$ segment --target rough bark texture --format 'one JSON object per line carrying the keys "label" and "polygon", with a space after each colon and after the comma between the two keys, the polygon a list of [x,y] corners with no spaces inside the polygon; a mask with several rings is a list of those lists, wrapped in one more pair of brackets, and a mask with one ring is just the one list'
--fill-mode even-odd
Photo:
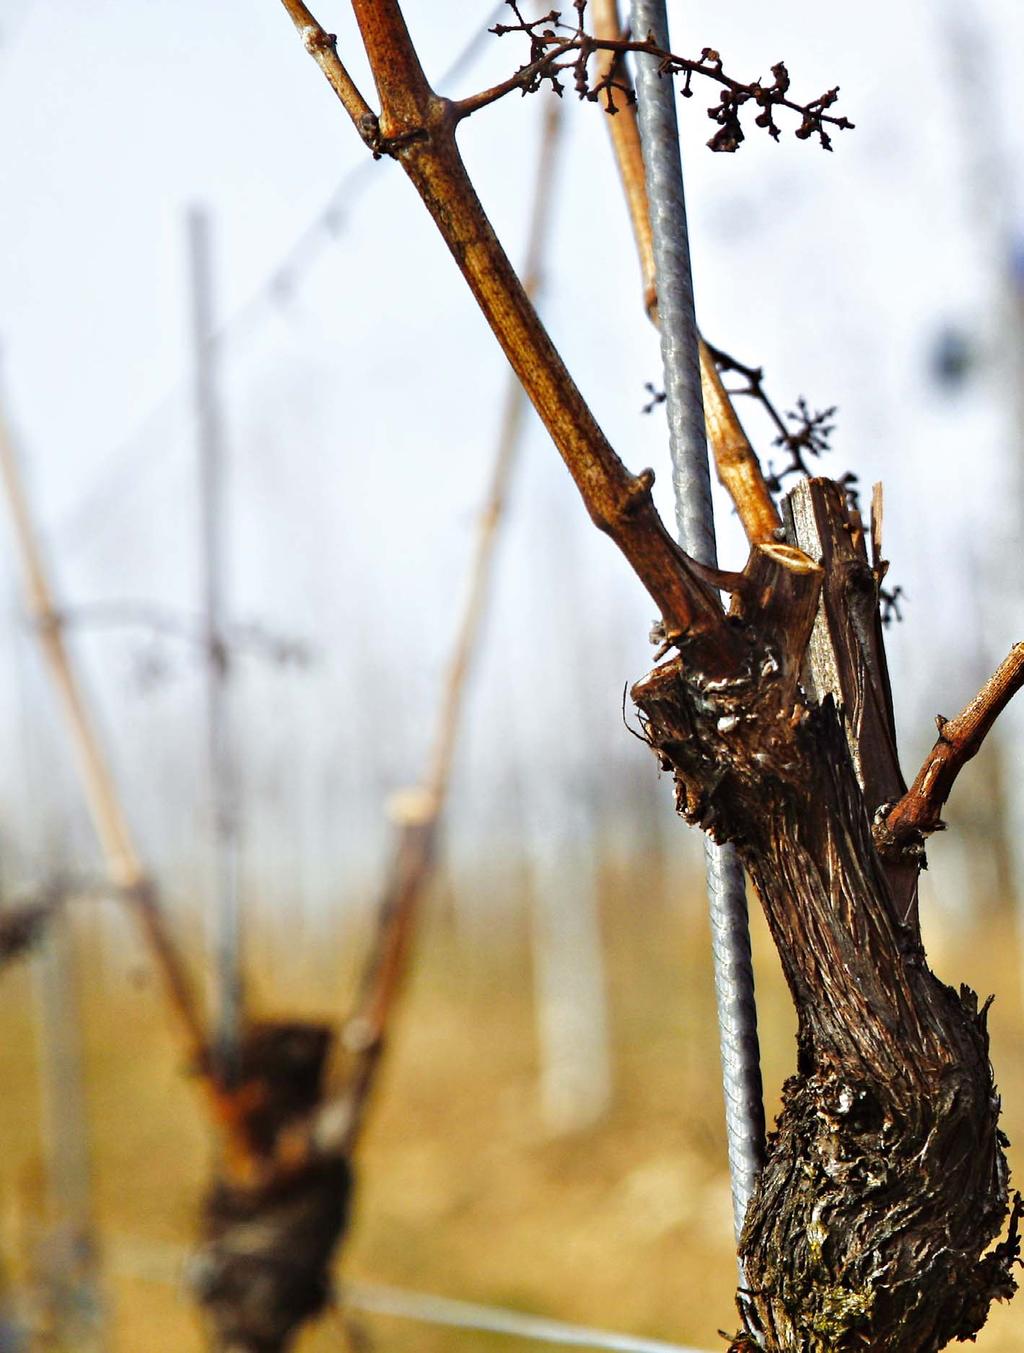
{"label": "rough bark texture", "polygon": [[[879,590],[888,566],[879,556],[877,529],[870,563],[860,514],[849,509],[844,488],[832,481],[818,478],[799,482],[787,496],[783,509],[788,542],[805,550],[823,568],[824,580],[820,608],[805,658],[802,676],[807,695],[818,705],[831,693],[842,715],[848,745],[868,813],[874,818],[880,808],[901,798],[907,789],[899,763],[892,696],[879,611]],[[918,879],[922,858],[910,854],[886,862],[886,872],[899,917],[917,925]]]}
{"label": "rough bark texture", "polygon": [[329,1029],[297,1022],[256,1026],[243,1045],[241,1075],[234,1102],[244,1106],[243,1125],[249,1143],[245,1162],[227,1158],[203,1203],[203,1245],[190,1266],[190,1282],[206,1318],[212,1347],[223,1353],[281,1353],[291,1346],[302,1324],[323,1309],[330,1294],[329,1265],[346,1225],[352,1188],[351,1166],[344,1152],[310,1152],[304,1126],[321,1101],[324,1065],[332,1042]]}
{"label": "rough bark texture", "polygon": [[[807,690],[808,613],[822,600],[815,628],[842,608],[850,561],[823,558],[821,567],[756,550],[734,597],[731,625],[747,651],[742,665],[725,668],[697,635],[633,688],[651,743],[676,780],[679,810],[718,840],[735,842],[759,894],[798,1010],[798,1072],[791,1080],[740,1244],[747,1282],[739,1303],[745,1331],[734,1347],[803,1350],[885,1349],[925,1353],[977,1333],[993,1299],[1012,1296],[1016,1233],[985,1257],[1008,1212],[1008,1173],[997,1123],[999,1104],[989,1064],[985,1015],[972,991],[947,987],[926,966],[915,914],[894,899],[892,883],[876,851],[858,766],[875,764],[873,754],[854,759],[845,712],[830,689],[818,705]],[[856,689],[869,690],[871,673],[860,671]],[[845,510],[829,487],[832,515]]]}

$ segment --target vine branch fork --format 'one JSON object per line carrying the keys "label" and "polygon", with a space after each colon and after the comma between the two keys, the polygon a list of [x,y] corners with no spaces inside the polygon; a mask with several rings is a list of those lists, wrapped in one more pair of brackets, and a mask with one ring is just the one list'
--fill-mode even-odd
{"label": "vine branch fork", "polygon": [[939,735],[910,788],[904,796],[876,816],[875,843],[883,858],[897,859],[906,854],[923,856],[924,841],[927,835],[944,828],[941,812],[964,765],[976,755],[996,719],[1011,699],[1024,685],[1024,641],[1015,645],[1007,657],[967,706],[953,719],[936,718]]}

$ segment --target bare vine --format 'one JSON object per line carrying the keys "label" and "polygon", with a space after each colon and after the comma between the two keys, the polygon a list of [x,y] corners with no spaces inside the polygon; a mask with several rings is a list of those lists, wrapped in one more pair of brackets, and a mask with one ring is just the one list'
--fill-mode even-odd
{"label": "bare vine", "polygon": [[[830,438],[835,429],[834,418],[836,406],[812,411],[805,397],[801,396],[796,400],[796,409],[782,413],[765,390],[763,368],[745,365],[729,354],[708,344],[720,373],[738,375],[746,383],[729,391],[730,397],[749,396],[762,406],[777,431],[771,445],[785,450],[789,460],[777,470],[769,460],[765,480],[773,495],[781,492],[787,478],[800,475],[809,477],[814,473],[806,457],[819,458],[831,449]],[[857,474],[847,472],[836,479],[844,488],[853,508],[858,506]]]}
{"label": "bare vine", "polygon": [[880,619],[883,626],[887,628],[894,622],[902,622],[903,617],[900,605],[901,600],[905,599],[905,591],[901,585],[897,585],[890,589],[879,586]]}
{"label": "bare vine", "polygon": [[849,130],[855,125],[846,117],[830,112],[838,100],[838,85],[803,104],[790,97],[791,79],[784,61],[771,66],[771,83],[759,78],[745,83],[726,73],[720,53],[710,47],[703,48],[698,58],[681,57],[658,46],[651,37],[597,38],[585,29],[586,0],[573,0],[575,24],[563,22],[562,11],[553,9],[534,21],[524,17],[516,0],[506,0],[515,22],[495,25],[490,31],[500,37],[522,33],[529,41],[529,60],[507,80],[454,104],[455,118],[463,118],[517,90],[523,95],[538,91],[546,82],[560,98],[566,89],[561,77],[568,76],[579,99],[595,102],[601,99],[608,113],[614,115],[622,104],[633,105],[636,97],[628,81],[622,77],[620,60],[614,61],[594,80],[587,67],[593,54],[608,51],[620,58],[631,51],[656,56],[661,61],[660,75],[682,76],[681,96],[693,97],[693,76],[702,76],[721,86],[718,102],[708,108],[707,115],[719,127],[707,144],[715,152],[735,152],[746,138],[740,112],[750,104],[758,109],[753,123],[778,141],[782,133],[775,116],[782,108],[801,118],[794,134],[801,141],[816,137],[823,149],[832,150],[830,130]]}
{"label": "bare vine", "polygon": [[938,737],[910,788],[896,803],[884,805],[877,817],[874,829],[876,845],[884,858],[893,859],[903,854],[916,859],[923,859],[923,842],[928,835],[944,828],[941,813],[963,766],[976,755],[998,716],[1017,692],[1024,688],[1024,643],[1018,643],[980,691],[954,719],[936,716]]}
{"label": "bare vine", "polygon": [[644,387],[650,397],[647,403],[642,407],[641,412],[646,415],[652,413],[654,409],[666,401],[666,392],[663,390],[658,390],[652,382],[645,382]]}

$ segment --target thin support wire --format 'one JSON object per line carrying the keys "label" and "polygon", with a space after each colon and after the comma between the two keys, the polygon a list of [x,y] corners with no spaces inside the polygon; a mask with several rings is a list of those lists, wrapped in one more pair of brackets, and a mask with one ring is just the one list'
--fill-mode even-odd
{"label": "thin support wire", "polygon": [[[701,563],[716,566],[717,558],[688,237],[673,82],[659,74],[658,58],[637,54],[638,113],[653,234],[662,352],[678,538],[683,548]],[[764,1154],[764,1113],[746,897],[742,867],[732,846],[719,846],[707,839],[705,849],[734,1221],[737,1243]],[[645,37],[649,32],[660,47],[670,51],[665,0],[632,0],[631,32]]]}
{"label": "thin support wire", "polygon": [[[695,1348],[665,1341],[566,1322],[513,1309],[472,1302],[376,1282],[345,1282],[340,1287],[335,1309],[407,1320],[443,1327],[501,1334],[543,1343],[611,1350],[615,1353],[703,1353]],[[107,1248],[110,1268],[120,1275],[167,1286],[179,1286],[189,1261],[188,1251],[176,1244],[120,1235],[108,1236]]]}
{"label": "thin support wire", "polygon": [[346,1284],[343,1295],[345,1308],[367,1314],[414,1320],[421,1323],[507,1335],[543,1343],[612,1350],[622,1353],[699,1353],[681,1345],[588,1327],[528,1314],[510,1309],[494,1307],[378,1284]]}

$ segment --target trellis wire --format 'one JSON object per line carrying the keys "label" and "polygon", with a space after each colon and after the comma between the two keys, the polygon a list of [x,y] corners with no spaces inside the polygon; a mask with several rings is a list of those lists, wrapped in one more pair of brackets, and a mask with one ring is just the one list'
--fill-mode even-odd
{"label": "trellis wire", "polygon": [[502,1308],[412,1291],[380,1284],[355,1284],[343,1287],[345,1308],[362,1313],[414,1320],[427,1324],[507,1335],[538,1342],[598,1349],[616,1350],[620,1353],[700,1353],[694,1349],[677,1344],[579,1325]]}
{"label": "trellis wire", "polygon": [[[701,563],[716,565],[717,559],[685,206],[673,82],[661,76],[657,57],[638,54],[636,77],[639,119],[655,256],[659,317],[678,538],[683,548]],[[742,867],[732,846],[718,846],[707,838],[705,849],[734,1223],[737,1241],[764,1152],[764,1113],[747,909]],[[665,0],[632,0],[631,31],[640,38],[650,34],[662,49],[670,50]]]}
{"label": "trellis wire", "polygon": [[[545,1343],[611,1350],[615,1353],[704,1353],[690,1346],[567,1322],[512,1309],[457,1299],[381,1283],[346,1281],[341,1285],[337,1305],[339,1310],[409,1320],[456,1329],[476,1330]],[[119,1273],[149,1282],[170,1285],[180,1283],[190,1255],[178,1245],[113,1235],[106,1240],[109,1266]]]}

